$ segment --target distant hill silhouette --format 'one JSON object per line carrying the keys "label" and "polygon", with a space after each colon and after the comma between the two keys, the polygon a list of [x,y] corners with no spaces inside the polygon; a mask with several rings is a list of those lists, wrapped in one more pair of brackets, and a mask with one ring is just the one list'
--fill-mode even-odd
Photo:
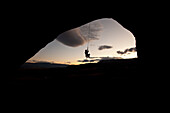
{"label": "distant hill silhouette", "polygon": [[21,66],[21,68],[26,69],[31,69],[44,68],[54,68],[63,67],[67,67],[67,65],[65,64],[59,64],[53,63],[43,62],[39,62],[37,63],[26,63]]}

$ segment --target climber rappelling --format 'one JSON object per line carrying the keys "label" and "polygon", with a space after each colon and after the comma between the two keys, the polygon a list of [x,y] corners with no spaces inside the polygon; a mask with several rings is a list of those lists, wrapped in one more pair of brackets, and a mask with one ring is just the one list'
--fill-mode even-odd
{"label": "climber rappelling", "polygon": [[90,58],[90,54],[88,48],[85,50],[85,54],[86,58]]}
{"label": "climber rappelling", "polygon": [[85,54],[86,58],[90,58],[89,47],[89,43],[90,31],[90,22],[89,24],[88,32],[87,43],[87,49],[85,50]]}

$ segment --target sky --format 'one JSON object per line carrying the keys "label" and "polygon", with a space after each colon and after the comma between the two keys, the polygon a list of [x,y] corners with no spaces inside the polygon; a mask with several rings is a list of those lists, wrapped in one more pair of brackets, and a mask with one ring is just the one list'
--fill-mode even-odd
{"label": "sky", "polygon": [[[121,58],[125,59],[128,58],[137,58],[136,43],[136,41],[134,35],[115,20],[110,18],[105,18],[103,19],[99,19],[83,25],[79,27],[71,29],[72,30],[65,31],[57,37],[51,42],[49,43],[32,57],[32,58],[28,59],[27,62],[38,62],[42,61],[55,63],[66,64],[82,64],[86,62],[87,60],[89,61],[96,62],[104,58],[112,58],[116,59]],[[85,58],[85,56],[84,52],[87,47],[87,45],[89,50],[91,58]]]}

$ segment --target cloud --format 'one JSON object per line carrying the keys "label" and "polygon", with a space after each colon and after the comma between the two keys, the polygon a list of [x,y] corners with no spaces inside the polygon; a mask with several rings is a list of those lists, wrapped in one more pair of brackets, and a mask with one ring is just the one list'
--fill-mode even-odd
{"label": "cloud", "polygon": [[64,44],[68,46],[75,47],[85,44],[86,42],[85,38],[82,36],[81,37],[80,30],[77,28],[70,30],[65,32],[61,34],[57,37],[57,40]]}
{"label": "cloud", "polygon": [[84,38],[88,41],[89,39],[89,41],[94,40],[98,40],[103,29],[102,25],[99,21],[98,19],[98,21],[94,21],[87,24],[81,26],[80,29],[80,34],[84,37],[86,37]]}
{"label": "cloud", "polygon": [[99,46],[98,50],[109,49],[113,48],[111,47],[113,46],[106,45],[103,45]]}
{"label": "cloud", "polygon": [[102,26],[100,22],[98,21],[92,21],[94,22],[90,22],[90,24],[86,24],[74,29],[70,30],[67,31],[59,35],[56,39],[57,40],[65,45],[73,47],[75,47],[83,45],[89,41],[96,40],[98,40],[100,36],[100,34],[102,30]]}
{"label": "cloud", "polygon": [[132,47],[134,48],[125,49],[124,51],[117,51],[118,54],[122,54],[122,55],[127,53],[128,52],[136,52],[137,51],[136,47]]}
{"label": "cloud", "polygon": [[82,60],[77,60],[77,62],[93,62],[100,61],[100,59],[91,59],[89,60],[86,59]]}
{"label": "cloud", "polygon": [[117,59],[123,59],[120,57],[90,57],[90,59],[77,60],[77,62],[89,63],[92,62],[98,62],[106,60],[110,60]]}

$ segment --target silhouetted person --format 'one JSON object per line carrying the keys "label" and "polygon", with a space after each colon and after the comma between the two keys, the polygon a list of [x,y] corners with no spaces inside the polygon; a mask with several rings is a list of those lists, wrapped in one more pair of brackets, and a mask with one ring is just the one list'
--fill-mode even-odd
{"label": "silhouetted person", "polygon": [[89,50],[87,49],[86,48],[85,53],[86,58],[90,58]]}

